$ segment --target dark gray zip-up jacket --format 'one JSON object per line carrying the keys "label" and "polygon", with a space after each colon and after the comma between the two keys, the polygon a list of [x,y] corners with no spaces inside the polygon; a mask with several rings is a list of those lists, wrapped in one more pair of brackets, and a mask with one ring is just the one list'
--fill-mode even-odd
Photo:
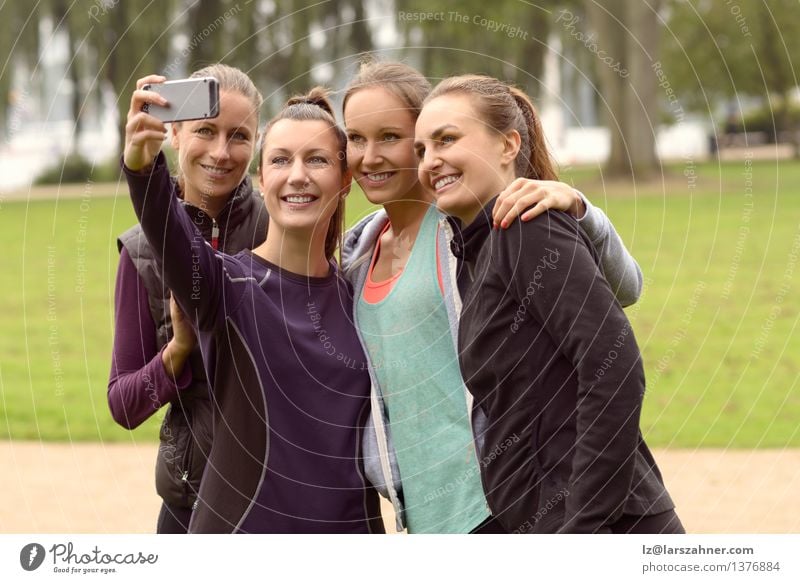
{"label": "dark gray zip-up jacket", "polygon": [[488,420],[483,452],[491,461],[480,466],[484,487],[492,513],[509,532],[609,533],[622,515],[646,516],[661,513],[674,507],[655,462],[641,435],[639,420],[645,388],[642,360],[631,326],[603,273],[599,256],[572,216],[553,210],[528,223],[517,222],[504,232],[491,229],[492,200],[473,223],[463,230],[460,248],[456,250],[463,263],[458,282],[464,302],[459,331],[459,356],[465,383]]}

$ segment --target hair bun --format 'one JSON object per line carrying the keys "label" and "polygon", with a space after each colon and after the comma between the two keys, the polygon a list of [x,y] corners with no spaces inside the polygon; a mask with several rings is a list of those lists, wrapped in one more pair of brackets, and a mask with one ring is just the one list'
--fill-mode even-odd
{"label": "hair bun", "polygon": [[286,107],[304,104],[311,105],[319,107],[328,113],[333,117],[334,115],[333,108],[328,98],[329,93],[327,89],[320,86],[316,86],[309,91],[308,93],[291,97],[286,103]]}

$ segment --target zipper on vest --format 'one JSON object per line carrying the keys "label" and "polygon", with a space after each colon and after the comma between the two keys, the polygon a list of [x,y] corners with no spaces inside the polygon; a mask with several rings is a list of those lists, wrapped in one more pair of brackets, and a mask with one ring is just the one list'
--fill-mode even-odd
{"label": "zipper on vest", "polygon": [[216,220],[212,218],[212,232],[211,245],[214,250],[218,250],[219,242],[219,228]]}

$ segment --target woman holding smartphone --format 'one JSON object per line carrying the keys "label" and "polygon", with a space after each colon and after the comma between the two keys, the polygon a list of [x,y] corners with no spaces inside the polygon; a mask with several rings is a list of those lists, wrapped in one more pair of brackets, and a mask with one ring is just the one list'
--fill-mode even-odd
{"label": "woman holding smartphone", "polygon": [[[214,249],[201,238],[187,213],[178,204],[160,147],[166,130],[160,121],[140,110],[146,102],[157,102],[159,96],[140,87],[160,79],[148,77],[137,82],[128,118],[124,163],[133,205],[168,286],[198,332],[215,410],[214,439],[189,528],[190,532],[289,533],[356,533],[383,532],[376,493],[363,478],[360,443],[369,408],[369,381],[360,344],[351,323],[352,297],[332,257],[341,237],[345,198],[351,182],[345,159],[346,137],[336,124],[324,93],[318,90],[291,101],[264,129],[259,167],[259,182],[270,218],[265,241],[252,250],[230,255]],[[193,161],[204,173],[209,188],[232,173],[225,158],[213,161],[199,154]],[[221,109],[236,107],[235,101],[221,94]],[[220,138],[220,149],[228,143]]]}
{"label": "woman holding smartphone", "polygon": [[[384,209],[366,218],[347,233],[344,250],[345,272],[354,285],[355,303],[354,319],[369,360],[373,391],[372,423],[365,446],[367,474],[394,506],[399,528],[405,525],[410,533],[434,532],[455,533],[504,531],[490,517],[481,482],[481,467],[488,463],[483,442],[488,423],[483,408],[474,406],[459,369],[456,344],[461,299],[456,284],[456,265],[450,249],[460,245],[457,229],[435,208],[432,185],[419,181],[413,145],[415,122],[431,86],[419,72],[401,63],[366,62],[346,89],[343,110],[348,140],[348,161],[353,174],[369,200]],[[601,257],[606,276],[623,304],[634,303],[641,288],[641,273],[605,216],[568,185],[521,175],[519,179],[502,185],[494,194],[502,192],[493,223],[504,228],[524,209],[523,220],[530,220],[548,208],[559,208],[581,216],[580,224]],[[520,259],[534,265],[538,258],[532,253]]]}
{"label": "woman holding smartphone", "polygon": [[491,462],[481,466],[483,485],[493,515],[506,532],[629,533],[676,533],[684,532],[655,462],[641,435],[639,420],[645,386],[641,356],[629,323],[604,274],[605,266],[589,238],[570,214],[553,210],[534,221],[516,223],[506,230],[492,229],[492,215],[499,193],[520,176],[543,181],[557,181],[535,108],[523,93],[489,77],[465,76],[443,80],[427,98],[415,127],[420,181],[435,192],[437,207],[463,224],[458,283],[465,301],[458,331],[459,360],[466,385],[488,420],[482,452],[493,452]]}
{"label": "woman holding smartphone", "polygon": [[[168,409],[162,423],[156,467],[156,489],[163,502],[156,528],[157,533],[177,534],[186,532],[211,446],[212,426],[212,408],[200,348],[190,325],[171,297],[153,250],[138,223],[118,238],[120,256],[115,289],[115,332],[108,392],[109,407],[116,422],[128,429],[134,429],[166,405]],[[214,77],[218,81],[222,101],[218,116],[214,119],[173,123],[170,139],[178,155],[178,175],[169,182],[202,238],[216,249],[232,254],[261,245],[266,235],[267,215],[262,198],[253,188],[247,170],[254,154],[262,97],[249,77],[240,70],[220,63],[195,71],[190,78]],[[154,83],[164,81],[164,77],[152,77]]]}

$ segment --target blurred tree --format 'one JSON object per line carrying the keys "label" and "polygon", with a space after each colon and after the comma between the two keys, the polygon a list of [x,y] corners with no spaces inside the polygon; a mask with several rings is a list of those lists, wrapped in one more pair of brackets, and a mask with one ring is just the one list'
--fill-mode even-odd
{"label": "blurred tree", "polygon": [[258,31],[263,47],[260,52],[266,86],[270,87],[275,96],[274,102],[279,102],[288,95],[305,91],[317,81],[312,73],[319,65],[326,64],[329,68],[327,72],[329,85],[342,74],[347,57],[371,51],[375,45],[365,13],[367,0],[351,0],[325,1],[312,4],[295,0],[283,0],[275,3],[273,11],[268,14],[268,24]]}
{"label": "blurred tree", "polygon": [[700,0],[670,0],[668,4],[667,34],[671,37],[664,50],[663,59],[663,70],[680,99],[683,107],[713,116],[716,102],[741,95],[759,98],[771,106],[774,117],[773,139],[783,130],[789,128],[789,112],[790,94],[798,84],[793,64],[800,62],[800,12],[796,0],[773,0],[769,2],[713,3]]}
{"label": "blurred tree", "polygon": [[[322,1],[312,4],[295,0],[278,0],[274,2],[235,3],[238,10],[225,39],[221,55],[227,63],[240,67],[249,74],[265,96],[267,112],[273,111],[280,106],[287,96],[308,90],[312,85],[321,81],[338,87],[345,67],[352,55],[371,51],[374,46],[371,30],[365,14],[367,0]],[[234,3],[222,3],[222,9]]]}
{"label": "blurred tree", "polygon": [[69,61],[65,72],[72,88],[70,108],[74,124],[68,155],[72,153],[76,147],[84,127],[84,113],[92,84],[87,87],[86,83],[92,51],[90,44],[91,18],[82,10],[77,9],[71,0],[49,0],[46,9],[54,23],[54,29],[63,31],[66,35],[67,45],[69,49]]}
{"label": "blurred tree", "polygon": [[189,3],[186,9],[186,28],[189,38],[187,66],[188,71],[196,70],[220,60],[228,53],[225,43],[227,37],[226,33],[231,33],[236,37],[239,27],[233,26],[222,32],[227,20],[225,16],[228,10],[237,11],[238,3],[235,7],[229,0],[197,0]]}
{"label": "blurred tree", "polygon": [[[0,136],[10,137],[9,119],[8,115],[12,105],[12,98],[18,100],[27,98],[23,95],[12,96],[14,70],[23,63],[28,71],[35,71],[39,56],[39,27],[42,11],[39,4],[32,6],[25,3],[4,1],[0,5],[0,73]],[[25,104],[15,103],[23,108]]]}
{"label": "blurred tree", "polygon": [[607,0],[601,4],[594,0],[586,0],[586,10],[590,25],[596,33],[596,40],[586,42],[587,48],[598,55],[597,65],[601,91],[606,103],[605,111],[611,136],[611,150],[606,169],[611,176],[628,176],[643,180],[656,172],[659,165],[655,150],[655,131],[659,120],[656,76],[651,67],[658,59],[660,25],[658,16],[661,0],[643,0],[639,2],[628,2],[624,0]]}
{"label": "blurred tree", "polygon": [[[522,1],[487,3],[482,0],[464,0],[455,4],[444,0],[408,0],[398,3],[398,23],[408,54],[420,47],[420,67],[433,82],[444,77],[466,73],[483,73],[517,85],[534,97],[540,96],[545,55],[557,8],[574,4],[569,0],[542,0],[538,2]],[[415,18],[415,14],[442,14],[439,20]]]}
{"label": "blurred tree", "polygon": [[179,16],[175,10],[176,0],[150,0],[145,4],[129,2],[105,3],[102,10],[94,14],[89,33],[92,45],[98,56],[96,78],[107,82],[115,94],[118,114],[118,131],[120,138],[120,149],[124,141],[125,124],[130,102],[130,95],[135,88],[135,81],[147,74],[164,71],[165,64],[169,63],[170,40],[181,31],[177,24]]}

